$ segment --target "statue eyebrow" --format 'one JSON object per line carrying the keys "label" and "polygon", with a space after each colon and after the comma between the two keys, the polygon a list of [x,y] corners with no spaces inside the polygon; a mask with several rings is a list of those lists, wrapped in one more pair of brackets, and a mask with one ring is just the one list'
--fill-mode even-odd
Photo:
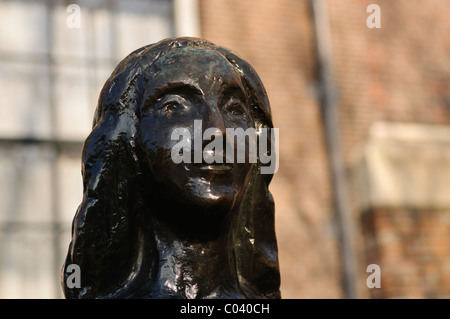
{"label": "statue eyebrow", "polygon": [[188,83],[177,82],[175,83],[169,83],[165,86],[161,88],[156,89],[154,93],[151,95],[150,100],[152,101],[156,101],[165,95],[174,94],[178,94],[187,96],[196,95],[194,96],[202,95],[203,93],[199,88],[193,85]]}
{"label": "statue eyebrow", "polygon": [[227,85],[222,89],[221,94],[222,97],[221,98],[222,102],[227,99],[228,95],[231,95],[236,97],[240,99],[244,102],[246,99],[246,95],[245,91],[240,85],[236,84],[232,83],[234,84]]}

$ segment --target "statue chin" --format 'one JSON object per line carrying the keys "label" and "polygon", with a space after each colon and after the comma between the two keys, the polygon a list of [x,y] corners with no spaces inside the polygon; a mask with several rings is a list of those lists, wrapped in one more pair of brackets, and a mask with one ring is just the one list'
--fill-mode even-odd
{"label": "statue chin", "polygon": [[181,164],[180,166],[168,164],[164,166],[158,165],[152,166],[152,176],[146,180],[152,180],[152,193],[157,195],[153,197],[167,207],[168,203],[176,211],[189,209],[190,213],[194,215],[198,212],[205,211],[205,215],[226,215],[231,211],[239,196],[245,188],[246,178],[250,171],[250,166],[242,165],[244,166],[226,172],[206,171],[191,168],[187,171]]}
{"label": "statue chin", "polygon": [[[167,188],[162,185],[158,187],[161,195],[160,199],[162,199],[166,208],[168,202],[174,211],[179,209],[184,211],[188,210],[190,215],[194,218],[197,214],[203,217],[207,216],[216,217],[223,217],[231,212],[236,201],[239,192],[234,184],[226,185],[215,184],[206,181],[202,178],[187,178],[187,183],[180,184],[171,185]],[[166,197],[170,194],[170,198]]]}
{"label": "statue chin", "polygon": [[208,209],[215,208],[228,211],[231,210],[237,193],[237,190],[234,184],[226,185],[215,184],[200,178],[189,178],[189,182],[185,190],[184,189],[185,195],[184,196],[187,202],[191,202],[199,205],[203,207],[208,207]]}

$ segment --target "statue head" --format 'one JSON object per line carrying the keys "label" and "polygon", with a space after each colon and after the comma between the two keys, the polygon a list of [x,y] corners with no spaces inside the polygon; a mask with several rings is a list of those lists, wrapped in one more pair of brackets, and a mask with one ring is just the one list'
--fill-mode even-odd
{"label": "statue head", "polygon": [[[279,274],[274,222],[274,202],[268,189],[273,173],[262,173],[261,157],[269,153],[250,154],[250,149],[259,150],[258,145],[274,145],[273,136],[260,133],[273,129],[268,98],[260,79],[252,67],[231,51],[198,38],[171,38],[136,50],[121,61],[103,87],[95,114],[92,131],[84,144],[82,169],[84,197],[75,215],[72,227],[72,239],[62,275],[63,287],[66,297],[77,298],[275,298],[279,297]],[[69,264],[77,264],[81,270],[81,288],[67,288],[66,281],[70,274],[66,269]],[[214,262],[222,266],[214,269]]]}

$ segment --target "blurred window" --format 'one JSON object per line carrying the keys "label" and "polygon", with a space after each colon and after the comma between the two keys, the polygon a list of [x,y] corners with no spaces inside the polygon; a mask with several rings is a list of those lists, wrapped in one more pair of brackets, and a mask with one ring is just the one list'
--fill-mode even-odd
{"label": "blurred window", "polygon": [[[0,298],[62,298],[59,275],[70,241],[71,222],[82,197],[81,164],[81,152],[84,140],[90,132],[93,115],[102,86],[118,62],[135,49],[174,35],[174,24],[173,3],[169,0],[100,0],[71,1],[31,0],[15,1],[3,0],[0,4],[0,182]],[[77,17],[77,10],[67,10],[70,3],[76,3],[80,9]]]}

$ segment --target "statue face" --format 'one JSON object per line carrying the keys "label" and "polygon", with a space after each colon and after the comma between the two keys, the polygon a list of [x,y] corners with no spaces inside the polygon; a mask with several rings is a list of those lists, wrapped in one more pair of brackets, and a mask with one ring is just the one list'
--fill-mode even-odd
{"label": "statue face", "polygon": [[[246,93],[239,77],[232,65],[221,55],[213,51],[196,48],[186,48],[173,51],[163,56],[156,64],[156,75],[152,77],[148,86],[145,105],[141,110],[141,136],[153,179],[161,196],[184,205],[205,208],[212,212],[228,212],[243,192],[253,165],[246,160],[245,163],[229,163],[224,159],[222,164],[218,161],[208,164],[202,156],[201,161],[194,159],[194,145],[201,146],[201,150],[215,139],[203,139],[203,134],[207,128],[216,128],[223,141],[226,141],[226,128],[240,128],[244,130],[255,126],[247,104]],[[175,129],[182,129],[189,133],[191,152],[191,162],[175,163],[171,155],[172,149],[180,140],[171,138]],[[201,136],[198,133],[199,121],[201,121]],[[210,153],[217,154],[217,149],[210,149]],[[223,155],[227,147],[223,145]],[[236,146],[234,152],[238,151]]]}

